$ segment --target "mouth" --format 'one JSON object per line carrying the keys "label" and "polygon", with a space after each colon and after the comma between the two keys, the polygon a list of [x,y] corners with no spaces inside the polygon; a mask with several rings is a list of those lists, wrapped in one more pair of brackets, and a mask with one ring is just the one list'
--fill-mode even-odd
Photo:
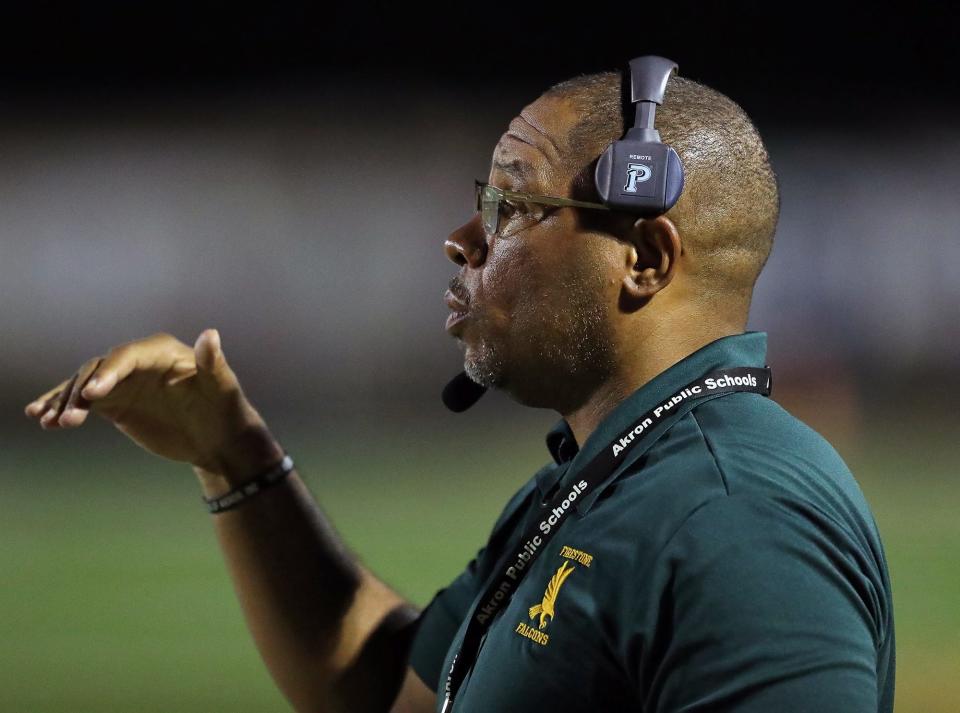
{"label": "mouth", "polygon": [[464,321],[469,316],[469,310],[467,305],[459,299],[448,289],[444,296],[444,301],[451,311],[446,320],[445,329],[450,331],[457,325]]}

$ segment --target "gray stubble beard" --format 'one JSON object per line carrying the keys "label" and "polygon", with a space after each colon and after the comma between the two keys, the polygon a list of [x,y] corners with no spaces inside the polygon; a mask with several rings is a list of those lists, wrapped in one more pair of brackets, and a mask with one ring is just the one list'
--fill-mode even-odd
{"label": "gray stubble beard", "polygon": [[[527,329],[525,335],[533,342],[531,350],[538,364],[550,365],[550,370],[569,378],[587,376],[592,370],[600,378],[612,369],[613,356],[606,324],[608,317],[604,308],[590,292],[594,285],[570,284],[568,293],[572,298],[562,311],[548,310],[548,305],[541,305],[539,312],[547,315],[538,333]],[[502,348],[482,336],[472,348],[472,355],[464,361],[464,370],[471,380],[490,389],[504,386],[506,366]],[[564,325],[564,333],[558,337],[542,326],[545,322]],[[544,338],[549,333],[551,338]]]}
{"label": "gray stubble beard", "polygon": [[464,369],[468,377],[476,383],[488,388],[496,388],[502,383],[504,366],[502,354],[483,337],[472,349],[472,355],[464,360]]}

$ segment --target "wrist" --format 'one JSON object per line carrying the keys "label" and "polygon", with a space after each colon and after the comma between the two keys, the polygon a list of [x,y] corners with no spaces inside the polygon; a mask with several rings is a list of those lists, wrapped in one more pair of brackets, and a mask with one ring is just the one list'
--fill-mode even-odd
{"label": "wrist", "polygon": [[263,491],[276,485],[293,472],[294,466],[292,458],[286,453],[281,461],[246,482],[222,495],[214,497],[202,497],[209,512],[213,514],[218,514],[242,505],[248,500],[257,496]]}
{"label": "wrist", "polygon": [[258,425],[245,430],[202,464],[192,464],[205,497],[218,497],[244,483],[283,459],[285,452],[278,442],[264,425]]}

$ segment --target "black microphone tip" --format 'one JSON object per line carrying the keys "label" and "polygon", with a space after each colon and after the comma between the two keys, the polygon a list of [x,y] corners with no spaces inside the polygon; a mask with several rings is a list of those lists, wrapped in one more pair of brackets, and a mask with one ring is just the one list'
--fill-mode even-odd
{"label": "black microphone tip", "polygon": [[442,399],[445,406],[453,412],[462,412],[473,406],[483,395],[487,389],[469,378],[465,372],[460,372],[447,383],[442,392]]}

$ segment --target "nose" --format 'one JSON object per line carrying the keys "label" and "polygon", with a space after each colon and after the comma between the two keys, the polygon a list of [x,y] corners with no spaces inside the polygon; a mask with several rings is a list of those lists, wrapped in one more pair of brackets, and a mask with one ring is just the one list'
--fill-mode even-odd
{"label": "nose", "polygon": [[487,247],[485,234],[481,224],[481,219],[478,212],[472,219],[452,232],[443,245],[446,256],[459,266],[466,265],[475,269],[483,265],[487,254]]}

